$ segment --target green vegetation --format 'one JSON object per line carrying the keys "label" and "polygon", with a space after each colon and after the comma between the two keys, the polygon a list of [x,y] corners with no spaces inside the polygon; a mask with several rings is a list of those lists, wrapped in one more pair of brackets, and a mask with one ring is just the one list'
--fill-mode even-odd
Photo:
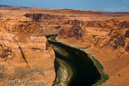
{"label": "green vegetation", "polygon": [[[60,64],[64,71],[66,71],[66,75],[65,73],[61,75],[61,72],[57,73],[61,76],[59,77],[58,77],[60,82],[64,82],[62,83],[67,84],[68,79],[71,77],[71,69],[69,65],[67,63],[60,59],[57,59],[58,63]],[[65,77],[65,76],[67,77],[62,79],[62,77]]]}
{"label": "green vegetation", "polygon": [[[69,79],[71,71],[69,70],[71,70],[69,66],[68,67],[67,63],[62,60],[58,58],[56,58],[56,59],[57,62],[60,66],[57,72],[57,76],[55,81],[54,86],[59,86],[68,84],[67,83],[68,78]],[[66,70],[66,74],[65,72]]]}
{"label": "green vegetation", "polygon": [[[94,63],[94,64],[101,75],[101,79],[96,83],[92,85],[95,86],[97,86],[101,84],[107,80],[109,79],[109,77],[105,72],[103,67],[99,61],[94,58],[91,54],[88,54],[88,56]],[[57,40],[55,40],[56,36],[53,36],[48,39],[51,40],[53,42],[60,43],[67,46],[72,48],[70,45],[64,44],[60,42],[57,42]],[[75,47],[75,49],[78,49],[84,52],[85,54],[85,51],[88,47],[83,48],[79,47]]]}
{"label": "green vegetation", "polygon": [[[55,84],[54,82],[53,86],[65,86],[66,85],[67,86],[67,83],[72,74],[71,68],[68,64],[67,62],[66,64],[66,62],[62,60],[57,57],[56,58],[56,65],[58,65],[60,66],[56,69],[58,69],[56,73],[57,75],[55,80]],[[57,52],[58,52],[58,54],[65,56],[67,56],[65,52],[66,51],[64,51],[59,47],[55,45],[50,44],[53,49]]]}
{"label": "green vegetation", "polygon": [[51,38],[50,36],[50,40],[55,41],[57,40],[55,40],[56,36],[52,36]]}
{"label": "green vegetation", "polygon": [[94,64],[97,68],[101,75],[101,81],[100,79],[97,83],[93,84],[93,86],[97,86],[101,84],[107,80],[109,79],[109,77],[105,72],[103,67],[98,60],[95,59],[94,56],[88,54],[88,55],[94,63]]}

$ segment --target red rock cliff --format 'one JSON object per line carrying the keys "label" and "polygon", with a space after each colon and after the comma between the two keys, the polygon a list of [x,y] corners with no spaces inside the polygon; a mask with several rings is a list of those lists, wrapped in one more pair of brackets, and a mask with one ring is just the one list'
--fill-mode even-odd
{"label": "red rock cliff", "polygon": [[[7,85],[7,80],[11,80],[13,81],[15,80],[22,81],[24,82],[19,84],[19,85],[25,85],[27,84],[26,80],[35,81],[37,81],[36,80],[41,82],[41,84],[35,83],[31,85],[36,86],[44,85],[45,86],[51,86],[53,83],[55,79],[55,72],[54,65],[55,55],[53,50],[47,43],[47,38],[41,34],[41,31],[34,21],[30,18],[25,17],[24,14],[25,13],[21,13],[17,12],[19,13],[7,13],[3,15],[4,16],[0,18],[0,77],[1,75],[0,81],[0,85]],[[18,84],[17,83],[13,85],[16,86],[18,85]],[[12,85],[11,82],[10,85]],[[4,83],[1,82],[3,81]]]}

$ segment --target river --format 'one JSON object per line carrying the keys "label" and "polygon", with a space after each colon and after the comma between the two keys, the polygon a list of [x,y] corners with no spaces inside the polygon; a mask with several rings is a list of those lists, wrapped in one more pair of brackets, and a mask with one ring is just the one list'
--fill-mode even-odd
{"label": "river", "polygon": [[51,38],[49,38],[49,42],[52,48],[54,49],[56,57],[55,64],[56,74],[57,74],[54,86],[91,86],[101,80],[102,78],[101,74],[97,68],[94,64],[94,62],[90,59],[86,53],[80,50],[66,45],[58,42]]}

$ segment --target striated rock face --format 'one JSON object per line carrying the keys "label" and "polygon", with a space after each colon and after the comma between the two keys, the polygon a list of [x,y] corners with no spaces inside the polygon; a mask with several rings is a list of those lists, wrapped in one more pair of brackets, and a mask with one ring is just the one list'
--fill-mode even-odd
{"label": "striated rock face", "polygon": [[126,20],[121,22],[118,24],[118,27],[125,28],[129,28],[129,21]]}
{"label": "striated rock face", "polygon": [[103,22],[101,21],[85,21],[84,23],[85,25],[83,26],[88,27],[92,27],[105,28],[110,28],[116,25],[114,21],[112,20],[108,20]]}
{"label": "striated rock face", "polygon": [[46,14],[38,13],[40,14],[34,13],[31,14],[27,13],[26,12],[25,16],[31,18],[36,21],[38,21],[40,18],[40,21],[43,21],[41,19],[45,19],[49,20],[56,19],[61,19],[65,17],[65,16],[54,15]]}
{"label": "striated rock face", "polygon": [[[128,60],[129,54],[129,18],[129,14],[125,14],[107,13],[103,14],[99,12],[91,11],[87,11],[67,9],[52,9],[30,8],[21,7],[1,6],[0,4],[0,56],[0,84],[3,86],[7,84],[6,82],[7,79],[12,80],[24,80],[22,81],[29,80],[44,80],[44,86],[51,86],[55,78],[54,63],[55,56],[54,52],[49,45],[46,38],[42,35],[54,34],[58,34],[58,38],[65,40],[65,43],[69,43],[83,49],[84,48],[89,47],[86,52],[92,53],[92,54],[103,66],[109,76],[109,80],[102,84],[104,86],[129,86],[129,74],[128,76],[129,68],[129,58]],[[3,84],[1,81],[6,81]],[[25,82],[20,85],[25,85]],[[14,84],[16,86],[19,84]]]}
{"label": "striated rock face", "polygon": [[72,21],[69,20],[63,23],[65,24],[61,26],[59,32],[58,36],[60,37],[67,38],[74,37],[78,39],[82,37],[83,33],[83,30],[81,28],[83,24],[82,22],[76,20]]}
{"label": "striated rock face", "polygon": [[[64,20],[63,25],[60,27],[57,39],[59,41],[75,47],[83,48],[90,47],[85,51],[92,54],[103,66],[106,72],[109,76],[109,80],[102,84],[102,86],[125,86],[129,85],[128,79],[129,81],[129,75],[128,77],[127,72],[129,72],[128,65],[129,67],[128,60],[129,62],[128,56],[129,58],[129,23],[127,19],[129,18],[129,16],[120,17],[116,16],[114,17],[108,16],[104,16],[98,17],[98,16],[94,14],[94,18],[93,16],[89,18],[90,17],[83,17],[84,19],[79,18],[76,20],[73,17],[70,21],[70,19]],[[76,22],[74,26],[74,24],[75,20]]]}
{"label": "striated rock face", "polygon": [[[32,86],[38,86],[42,85],[47,86],[52,86],[53,83],[55,79],[55,70],[54,66],[55,54],[53,50],[49,45],[45,36],[41,35],[41,32],[39,28],[33,20],[29,18],[27,18],[23,15],[22,14],[18,15],[14,13],[15,14],[10,13],[12,14],[7,14],[0,18],[0,85],[4,86],[5,85],[11,85],[16,86],[20,85],[21,86],[25,85]],[[19,83],[16,81],[17,79],[19,82]]]}
{"label": "striated rock face", "polygon": [[128,37],[129,32],[128,25],[128,21],[121,22],[120,23],[118,19],[109,19],[111,20],[99,21],[86,21],[70,20],[65,20],[63,24],[60,28],[58,35],[58,36],[62,38],[66,38],[68,39],[73,37],[83,42],[90,43],[86,46],[93,46],[101,49],[102,48],[106,48],[110,47],[114,49],[117,49],[121,47],[124,48],[126,43],[126,38],[128,38],[129,36]]}
{"label": "striated rock face", "polygon": [[62,22],[63,24],[63,19],[66,17],[63,15],[59,16],[61,15],[46,14],[40,13],[27,13],[23,16],[25,16],[32,19],[35,23],[36,21],[38,26],[39,26],[42,33],[43,34],[45,35],[50,34],[57,34],[59,30],[59,27],[60,29]]}
{"label": "striated rock face", "polygon": [[33,20],[29,18],[27,18],[21,14],[22,15],[18,15],[17,13],[13,13],[9,14],[5,14],[1,19],[0,17],[0,27],[5,29],[2,30],[5,30],[11,33],[20,32],[18,33],[23,33],[36,34],[40,34],[41,32],[39,29],[39,28]]}

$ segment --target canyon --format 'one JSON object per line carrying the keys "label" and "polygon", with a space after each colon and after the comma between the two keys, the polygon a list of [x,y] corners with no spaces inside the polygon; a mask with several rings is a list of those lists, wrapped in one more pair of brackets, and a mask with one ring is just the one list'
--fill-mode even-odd
{"label": "canyon", "polygon": [[[6,85],[7,83],[3,84],[2,82],[8,79],[11,80],[19,79],[20,80],[43,80],[45,86],[52,86],[54,82],[56,76],[54,67],[55,55],[54,51],[49,44],[47,38],[44,36],[49,35],[58,34],[56,40],[60,42],[79,49],[83,50],[87,53],[91,54],[101,63],[104,68],[104,71],[109,75],[109,79],[101,84],[103,86],[129,86],[129,78],[128,74],[129,70],[129,58],[128,60],[129,54],[129,13],[115,13],[101,12],[86,10],[59,9],[52,9],[30,8],[21,7],[3,6],[1,4],[0,9],[0,63],[0,76],[1,85]],[[88,49],[82,49],[86,47]]]}
{"label": "canyon", "polygon": [[[3,14],[0,20],[0,82],[1,80],[0,84],[3,86],[4,85],[10,85],[8,86],[15,85],[13,86],[22,85],[22,86],[27,84],[25,83],[28,83],[28,86],[34,86],[38,85],[38,86],[42,85],[46,86],[50,86],[52,85],[56,75],[55,74],[54,62],[55,58],[55,54],[52,48],[50,47],[46,37],[42,35],[41,30],[40,32],[39,28],[33,20],[25,17],[23,12],[15,12],[7,13],[5,11],[5,14]],[[43,82],[39,84],[37,83],[32,84],[28,82],[31,81],[43,81]],[[7,80],[14,80],[15,82],[10,83],[8,84]],[[19,81],[23,81],[23,83],[17,84],[19,83],[15,81],[17,80]]]}

